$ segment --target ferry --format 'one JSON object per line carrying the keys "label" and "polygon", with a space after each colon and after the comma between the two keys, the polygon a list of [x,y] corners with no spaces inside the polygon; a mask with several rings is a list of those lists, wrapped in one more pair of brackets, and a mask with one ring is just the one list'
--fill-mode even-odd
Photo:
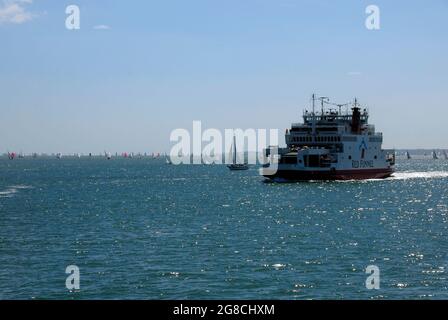
{"label": "ferry", "polygon": [[[303,123],[293,123],[290,130],[286,130],[285,138],[286,148],[270,147],[265,150],[265,155],[269,160],[261,169],[261,174],[265,177],[274,181],[344,180],[382,179],[389,177],[394,173],[395,161],[395,150],[382,150],[383,134],[375,131],[374,125],[368,123],[369,115],[367,109],[361,107],[356,99],[354,103],[340,104],[331,103],[327,97],[318,97],[312,95],[312,111],[305,110],[303,114]],[[318,99],[321,103],[321,110],[317,112],[315,104]],[[346,110],[342,111],[343,106]]]}

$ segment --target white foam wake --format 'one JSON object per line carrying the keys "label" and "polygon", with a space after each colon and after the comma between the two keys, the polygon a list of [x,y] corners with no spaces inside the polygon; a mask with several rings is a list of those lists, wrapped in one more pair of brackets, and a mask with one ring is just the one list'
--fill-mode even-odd
{"label": "white foam wake", "polygon": [[0,191],[0,198],[8,198],[13,196],[17,191],[18,190],[14,188],[10,188],[3,191]]}
{"label": "white foam wake", "polygon": [[412,172],[408,171],[410,172],[395,172],[392,177],[391,177],[387,179],[396,180],[418,179],[426,179],[443,178],[447,178],[448,176],[448,171],[434,171],[416,172]]}
{"label": "white foam wake", "polygon": [[13,196],[14,194],[18,192],[18,190],[25,189],[29,189],[33,188],[33,187],[25,185],[14,185],[16,186],[11,186],[6,189],[2,191],[0,191],[0,198],[9,198]]}

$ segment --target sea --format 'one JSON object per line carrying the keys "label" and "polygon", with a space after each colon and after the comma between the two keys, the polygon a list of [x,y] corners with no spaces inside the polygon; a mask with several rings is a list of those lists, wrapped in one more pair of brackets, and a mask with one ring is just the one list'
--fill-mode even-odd
{"label": "sea", "polygon": [[[394,177],[383,180],[333,182],[266,183],[255,166],[246,171],[230,171],[223,165],[167,165],[165,161],[146,158],[114,158],[109,161],[101,157],[66,157],[61,159],[49,158],[0,159],[0,299],[277,299],[448,299],[448,160],[398,159]],[[70,266],[75,266],[79,272],[79,287],[68,286]]]}

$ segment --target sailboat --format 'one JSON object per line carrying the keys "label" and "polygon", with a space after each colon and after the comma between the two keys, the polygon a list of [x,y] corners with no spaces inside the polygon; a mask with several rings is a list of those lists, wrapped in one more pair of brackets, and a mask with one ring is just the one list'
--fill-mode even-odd
{"label": "sailboat", "polygon": [[448,155],[446,151],[446,150],[443,151],[444,159],[447,160],[448,160]]}
{"label": "sailboat", "polygon": [[405,153],[406,159],[409,159],[407,160],[411,159],[411,156],[409,152],[407,150]]}
{"label": "sailboat", "polygon": [[170,156],[169,156],[165,154],[165,160],[166,164],[167,164],[171,165],[172,163]]}
{"label": "sailboat", "polygon": [[110,152],[106,152],[105,150],[104,154],[105,152],[105,156],[107,160],[111,160],[111,156],[112,157]]}
{"label": "sailboat", "polygon": [[233,143],[232,147],[230,151],[230,155],[232,159],[232,164],[228,165],[227,167],[231,170],[248,170],[249,168],[247,164],[248,163],[238,163],[237,158],[236,142],[236,138],[234,135],[233,139]]}
{"label": "sailboat", "polygon": [[438,159],[438,157],[436,151],[433,151],[432,154],[432,158],[436,160]]}

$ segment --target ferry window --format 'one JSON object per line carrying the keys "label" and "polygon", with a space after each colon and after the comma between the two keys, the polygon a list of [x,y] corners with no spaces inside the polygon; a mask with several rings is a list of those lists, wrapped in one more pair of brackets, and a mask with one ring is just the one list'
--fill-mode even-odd
{"label": "ferry window", "polygon": [[374,156],[374,159],[377,159],[377,156]]}
{"label": "ferry window", "polygon": [[353,158],[350,156],[347,158],[350,160]]}
{"label": "ferry window", "polygon": [[293,164],[297,163],[297,158],[295,157],[286,157],[285,160],[286,160],[285,162],[289,164]]}
{"label": "ferry window", "polygon": [[361,159],[364,159],[365,155],[365,149],[363,148],[362,150]]}
{"label": "ferry window", "polygon": [[319,167],[319,156],[317,155],[309,155],[308,158],[308,166],[311,167]]}

